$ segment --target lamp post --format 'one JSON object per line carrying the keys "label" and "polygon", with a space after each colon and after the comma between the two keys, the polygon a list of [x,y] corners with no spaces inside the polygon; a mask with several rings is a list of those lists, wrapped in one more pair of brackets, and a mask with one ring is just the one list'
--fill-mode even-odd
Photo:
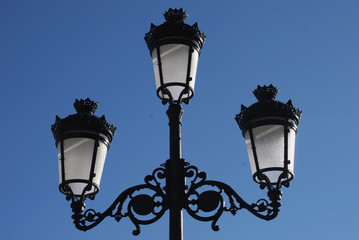
{"label": "lamp post", "polygon": [[194,93],[194,85],[198,59],[206,36],[198,29],[197,23],[192,26],[183,23],[188,15],[181,9],[170,9],[165,14],[166,22],[159,26],[151,25],[151,29],[145,38],[152,57],[156,82],[157,94],[164,104],[169,104],[168,112],[170,132],[170,158],[163,164],[144,179],[144,184],[133,186],[122,192],[106,211],[100,212],[90,209],[85,210],[85,200],[88,198],[93,200],[98,192],[106,154],[116,130],[114,126],[108,123],[104,116],[98,117],[93,114],[99,105],[89,99],[76,101],[74,105],[77,113],[62,119],[56,116],[56,121],[52,128],[58,151],[60,191],[71,201],[74,224],[80,230],[85,231],[97,226],[105,217],[113,217],[117,222],[127,216],[135,226],[134,235],[140,234],[140,226],[156,222],[168,209],[170,217],[170,240],[183,240],[182,213],[184,208],[190,216],[200,221],[210,222],[213,230],[218,231],[220,227],[216,224],[223,212],[229,212],[235,215],[238,210],[246,209],[257,217],[267,220],[275,218],[279,212],[282,185],[287,187],[294,176],[293,172],[295,137],[301,113],[289,100],[286,104],[275,100],[278,89],[271,85],[257,88],[254,93],[259,101],[247,108],[242,105],[241,111],[235,118],[245,139],[254,180],[259,183],[262,189],[267,189],[269,200],[261,199],[254,203],[248,204],[228,185],[218,181],[208,180],[206,174],[184,160],[181,155],[181,118],[183,114],[182,102],[188,104]]}

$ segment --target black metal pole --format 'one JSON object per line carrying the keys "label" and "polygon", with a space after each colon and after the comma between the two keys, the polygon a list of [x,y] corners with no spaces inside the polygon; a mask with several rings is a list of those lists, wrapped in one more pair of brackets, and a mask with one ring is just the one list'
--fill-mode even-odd
{"label": "black metal pole", "polygon": [[168,186],[168,195],[169,205],[170,219],[169,240],[183,240],[183,220],[182,215],[184,188],[185,183],[184,172],[184,162],[181,158],[181,119],[183,112],[183,110],[180,103],[171,103],[168,110],[166,112],[169,118],[170,134],[170,158],[167,162],[166,167],[168,171],[167,180],[166,186]]}

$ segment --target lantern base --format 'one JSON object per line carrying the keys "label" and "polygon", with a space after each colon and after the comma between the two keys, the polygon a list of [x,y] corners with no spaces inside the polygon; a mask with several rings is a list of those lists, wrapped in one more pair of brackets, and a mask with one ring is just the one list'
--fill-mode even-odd
{"label": "lantern base", "polygon": [[190,99],[194,96],[194,92],[193,88],[183,83],[168,83],[160,86],[157,90],[157,96],[161,99],[163,104],[170,103],[179,103],[183,102],[187,104],[188,104]]}
{"label": "lantern base", "polygon": [[253,177],[254,181],[260,184],[265,183],[269,183],[272,185],[285,185],[283,186],[289,185],[289,181],[291,181],[294,177],[294,173],[283,168],[279,167],[273,167],[271,168],[265,168],[260,170],[253,174]]}
{"label": "lantern base", "polygon": [[85,180],[81,179],[75,179],[71,180],[67,180],[63,182],[59,185],[59,188],[60,192],[66,195],[71,198],[75,197],[90,196],[95,196],[99,191],[99,187],[96,183],[92,182],[92,184]]}

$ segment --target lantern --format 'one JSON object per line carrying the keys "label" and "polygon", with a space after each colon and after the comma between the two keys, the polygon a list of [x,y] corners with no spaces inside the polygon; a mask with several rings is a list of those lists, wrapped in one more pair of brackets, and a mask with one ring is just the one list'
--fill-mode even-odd
{"label": "lantern", "polygon": [[274,99],[279,90],[272,85],[259,87],[253,93],[259,101],[248,108],[242,105],[241,113],[236,116],[236,120],[241,130],[246,142],[252,172],[254,180],[259,183],[267,182],[273,185],[282,184],[287,185],[294,176],[294,163],[295,141],[298,123],[301,115],[301,111],[293,107],[291,99],[285,104]]}
{"label": "lantern", "polygon": [[59,174],[59,188],[61,192],[71,197],[88,196],[94,196],[98,193],[103,169],[107,152],[115,132],[116,128],[105,120],[105,116],[99,117],[93,115],[99,104],[88,99],[84,100],[76,100],[74,104],[77,114],[70,115],[63,119],[56,116],[56,122],[52,127],[52,131],[54,135],[58,152]]}
{"label": "lantern", "polygon": [[151,24],[151,30],[144,36],[152,57],[158,97],[165,103],[170,102],[183,102],[188,103],[189,99],[193,97],[198,60],[201,50],[205,40],[205,34],[198,29],[197,22],[193,26],[183,23],[188,15],[181,9],[170,9],[164,15],[166,22],[158,26]]}

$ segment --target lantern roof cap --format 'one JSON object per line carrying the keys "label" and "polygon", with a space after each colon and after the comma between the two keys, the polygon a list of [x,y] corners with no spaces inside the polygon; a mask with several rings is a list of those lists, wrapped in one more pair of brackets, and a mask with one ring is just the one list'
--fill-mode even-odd
{"label": "lantern roof cap", "polygon": [[298,126],[302,111],[294,107],[291,100],[286,103],[274,100],[277,94],[279,89],[270,84],[269,86],[264,85],[263,87],[258,85],[257,89],[254,90],[253,93],[259,101],[255,103],[248,107],[241,105],[241,113],[237,114],[235,118],[241,130],[247,129],[245,128],[252,120],[265,117],[271,117],[288,118],[294,121]]}
{"label": "lantern roof cap", "polygon": [[99,133],[104,134],[109,140],[111,142],[115,133],[117,128],[112,125],[106,121],[105,115],[98,117],[94,115],[95,112],[98,107],[98,102],[94,102],[88,98],[86,99],[75,100],[74,107],[76,109],[77,113],[68,116],[62,119],[57,115],[55,122],[51,127],[54,136],[57,140],[61,137],[64,132],[71,131],[95,131]]}
{"label": "lantern roof cap", "polygon": [[[174,9],[170,8],[164,15],[166,21],[162,24],[157,26],[151,23],[150,31],[146,34],[144,38],[150,51],[150,52],[159,45],[159,40],[164,39],[165,43],[169,43],[177,38],[178,43],[183,42],[191,42],[196,48],[199,53],[203,46],[206,37],[204,33],[199,30],[197,22],[191,26],[185,23],[185,21],[188,15],[182,8],[178,9]],[[168,42],[170,38],[170,42]]]}

